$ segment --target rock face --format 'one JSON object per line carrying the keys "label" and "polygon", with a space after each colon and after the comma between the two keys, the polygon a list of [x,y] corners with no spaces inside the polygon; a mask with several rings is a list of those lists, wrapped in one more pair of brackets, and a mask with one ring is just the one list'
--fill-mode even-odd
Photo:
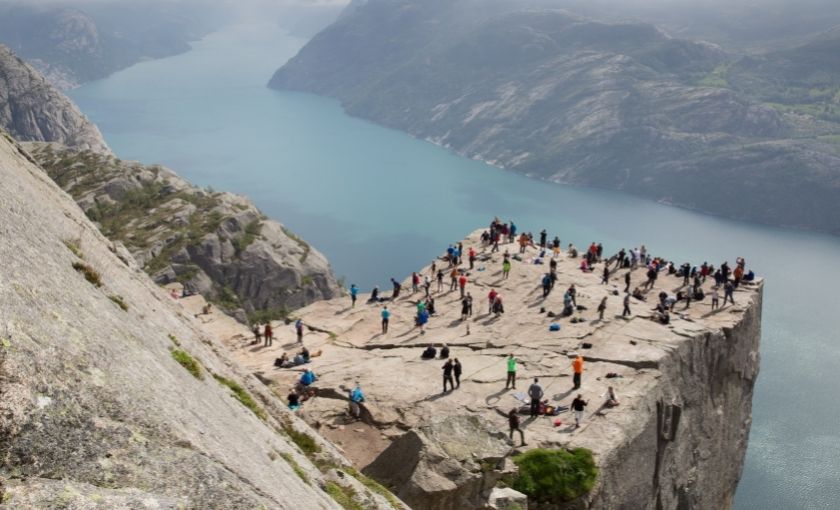
{"label": "rock face", "polygon": [[276,317],[317,300],[338,297],[342,291],[325,257],[278,222],[268,219],[246,198],[228,193],[206,191],[191,185],[166,168],[122,161],[110,156],[48,144],[28,144],[29,150],[52,178],[73,197],[90,218],[97,222],[106,236],[124,245],[142,267],[161,285],[179,281],[188,289],[202,294],[229,310],[243,309],[249,314],[260,312]]}
{"label": "rock face", "polygon": [[48,141],[104,153],[111,153],[97,127],[90,122],[70,100],[50,84],[46,79],[30,66],[14,55],[7,47],[0,45],[0,127],[20,141]]}
{"label": "rock face", "polygon": [[[341,469],[348,464],[337,451],[287,411],[277,398],[230,360],[223,348],[201,332],[194,320],[144,273],[131,267],[74,203],[23,152],[5,137],[0,137],[0,231],[4,240],[0,249],[0,431],[0,509],[81,508],[121,509],[138,508],[240,508],[338,509],[342,506],[329,496],[346,497],[370,508],[392,508],[384,496],[373,493]],[[353,488],[353,494],[330,480],[334,477],[346,479],[341,483]]]}
{"label": "rock face", "polygon": [[[273,76],[269,86],[338,97],[348,112],[399,129],[458,152],[535,178],[625,191],[675,205],[746,220],[840,233],[836,219],[840,214],[840,158],[835,140],[840,128],[832,96],[839,82],[823,70],[832,59],[796,58],[798,63],[810,63],[813,84],[808,85],[743,72],[752,68],[740,64],[727,71],[729,64],[738,58],[713,45],[673,38],[644,23],[606,23],[543,7],[545,2],[484,1],[426,2],[407,0],[372,0],[352,10],[314,38]],[[818,105],[807,99],[821,86],[828,92]],[[778,102],[796,87],[796,104],[779,106]],[[811,198],[803,202],[781,199],[784,195]],[[802,50],[809,55],[824,50],[824,45]],[[728,74],[737,75],[737,83],[727,83]],[[696,193],[696,189],[715,189],[715,193]],[[776,70],[775,58],[764,67]],[[760,83],[763,94],[755,94]]]}
{"label": "rock face", "polygon": [[365,473],[390,487],[399,487],[398,496],[415,508],[438,510],[461,508],[482,508],[487,500],[487,494],[506,471],[496,468],[503,465],[510,449],[506,436],[499,432],[493,432],[494,426],[478,416],[450,416],[436,422],[413,429],[395,440],[388,447],[374,462],[365,468]]}
{"label": "rock face", "polygon": [[[608,285],[601,284],[603,263],[596,264],[594,272],[581,272],[578,259],[561,252],[558,260],[558,279],[553,291],[544,299],[539,285],[549,263],[535,264],[540,249],[530,247],[513,261],[509,278],[502,278],[502,251],[518,252],[518,245],[504,244],[498,253],[482,248],[478,231],[463,241],[464,251],[474,246],[480,254],[465,289],[474,299],[472,316],[462,321],[460,293],[446,282],[441,293],[432,285],[436,311],[423,333],[413,323],[422,290],[412,295],[407,281],[398,300],[368,305],[363,294],[354,309],[347,298],[317,303],[295,312],[306,324],[318,327],[305,333],[304,342],[311,352],[322,352],[308,365],[318,376],[319,397],[305,405],[301,416],[344,447],[348,456],[419,508],[476,509],[490,504],[491,486],[477,482],[470,462],[457,469],[443,443],[447,435],[462,438],[456,426],[430,440],[429,425],[451,417],[480,417],[490,433],[507,432],[507,412],[527,406],[526,390],[536,376],[551,406],[568,406],[579,392],[589,403],[581,428],[575,429],[573,415],[566,410],[555,416],[521,417],[528,447],[591,449],[600,472],[594,490],[567,507],[596,509],[729,508],[740,475],[750,430],[752,389],[758,373],[763,282],[740,286],[734,293],[735,304],[712,311],[710,302],[711,280],[704,283],[705,300],[676,304],[668,326],[651,319],[660,291],[672,296],[683,288],[682,278],[662,272],[644,301],[631,299],[631,316],[622,318],[624,278],[629,273],[633,289],[645,283],[646,269],[613,269]],[[222,329],[212,322],[204,326],[222,335],[221,339],[244,365],[281,391],[298,379],[300,368],[275,369],[272,364],[286,345],[295,342],[291,328],[278,328],[277,346],[254,350],[243,327]],[[445,360],[422,360],[419,354],[426,346],[445,344],[464,367],[459,389],[442,393],[441,368]],[[361,422],[346,423],[347,392],[358,381],[366,396]],[[561,317],[564,291],[573,283],[577,290],[578,310],[570,317]],[[578,353],[586,359],[581,390],[572,389],[571,362]],[[518,360],[516,389],[506,389],[506,359],[511,352]],[[488,294],[493,288],[502,295],[505,311],[499,318],[488,312]],[[391,312],[389,332],[382,334],[379,315],[386,304]],[[615,389],[621,405],[605,407],[607,387]],[[354,450],[355,441],[362,436],[385,439],[366,443],[367,451]],[[503,468],[487,466],[486,478],[499,477]],[[604,319],[599,321],[597,309],[602,299],[607,298]],[[453,439],[452,443],[468,445],[470,440]],[[552,323],[560,324],[560,331],[549,331]],[[445,261],[436,262],[448,272]],[[429,266],[419,274],[430,275]],[[409,459],[399,465],[395,458]]]}

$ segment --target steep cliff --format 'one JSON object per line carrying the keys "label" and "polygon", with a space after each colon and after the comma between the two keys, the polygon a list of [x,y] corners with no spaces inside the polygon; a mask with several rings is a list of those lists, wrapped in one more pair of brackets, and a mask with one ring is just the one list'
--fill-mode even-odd
{"label": "steep cliff", "polygon": [[51,177],[76,200],[79,205],[109,239],[123,244],[147,273],[160,285],[179,281],[189,290],[200,293],[230,311],[242,308],[253,318],[280,317],[292,310],[319,300],[337,297],[342,291],[325,257],[282,225],[262,215],[249,199],[236,195],[199,189],[166,168],[122,161],[108,155],[71,149],[53,144],[25,144]]}
{"label": "steep cliff", "polygon": [[337,509],[350,502],[370,508],[389,509],[392,503],[341,468],[347,463],[338,452],[290,414],[277,398],[231,361],[221,346],[202,333],[186,313],[100,233],[76,204],[3,133],[0,140],[0,234],[0,421],[0,509],[55,508],[118,509],[141,508],[240,508]]}
{"label": "steep cliff", "polygon": [[[796,53],[794,75],[804,66],[819,82],[796,88],[781,72],[782,57],[772,55],[752,66],[711,44],[673,38],[650,24],[634,22],[603,22],[544,7],[548,2],[483,1],[425,2],[410,0],[372,0],[348,13],[315,37],[271,78],[270,86],[338,97],[348,112],[406,132],[458,152],[535,178],[619,190],[671,204],[739,219],[840,233],[836,219],[840,214],[840,152],[836,141],[840,128],[835,111],[840,84],[832,73],[823,71],[832,60],[814,58],[815,53],[830,54],[831,45],[806,46]],[[810,197],[807,201],[784,200],[783,196]]]}
{"label": "steep cliff", "polygon": [[21,141],[49,141],[104,153],[111,153],[97,127],[90,122],[71,101],[54,87],[38,72],[13,54],[7,47],[0,45],[0,128],[10,132],[12,136]]}
{"label": "steep cliff", "polygon": [[[389,486],[415,509],[439,510],[481,508],[495,496],[494,485],[511,472],[511,465],[497,459],[498,431],[507,433],[507,412],[526,406],[522,419],[527,447],[507,443],[508,458],[533,447],[591,450],[599,471],[594,487],[582,497],[558,504],[560,508],[692,509],[729,508],[740,476],[750,428],[752,391],[758,372],[763,282],[741,285],[734,293],[735,304],[711,309],[711,278],[702,284],[704,300],[675,304],[668,326],[652,320],[660,291],[671,297],[685,289],[682,278],[663,270],[652,289],[641,292],[646,301],[631,298],[629,317],[622,316],[626,274],[630,275],[632,289],[645,283],[646,268],[612,268],[609,283],[601,284],[603,263],[596,264],[594,272],[581,272],[578,258],[560,254],[555,288],[545,299],[539,286],[548,264],[532,246],[513,258],[509,278],[501,275],[502,251],[518,252],[518,245],[506,244],[497,254],[482,246],[477,232],[462,241],[465,251],[474,246],[479,253],[474,269],[468,270],[466,290],[474,299],[472,312],[464,321],[459,291],[450,289],[448,276],[441,292],[432,284],[435,312],[422,332],[414,320],[424,290],[412,294],[406,281],[399,299],[369,304],[364,294],[352,309],[348,298],[317,303],[295,312],[310,328],[303,338],[308,350],[322,353],[306,366],[316,372],[319,398],[304,405],[302,416],[343,449],[359,468]],[[291,329],[278,329],[277,347],[255,349],[247,344],[248,331],[225,326],[222,317],[206,323],[248,368],[281,391],[295,380],[300,367],[277,369],[271,363],[295,337]],[[568,406],[579,393],[589,402],[581,428],[575,429],[571,411],[528,419],[526,390],[536,376],[550,406]],[[425,346],[446,346],[463,367],[459,389],[442,392],[441,369],[445,359],[423,360],[420,355]],[[346,394],[357,381],[367,396],[360,422],[346,421]],[[572,389],[571,364],[577,353],[585,358],[581,389]],[[512,352],[519,362],[515,389],[506,388],[506,359]],[[487,297],[492,288],[502,296],[505,312],[499,316],[489,313]],[[563,317],[564,291],[575,284],[578,309]],[[379,318],[384,305],[391,311],[389,331],[383,334]],[[606,407],[606,391],[612,385],[621,405]],[[465,417],[480,417],[486,433],[470,428]],[[606,298],[604,318],[599,320],[597,307]],[[444,260],[436,263],[448,273]],[[419,272],[430,275],[429,266]]]}

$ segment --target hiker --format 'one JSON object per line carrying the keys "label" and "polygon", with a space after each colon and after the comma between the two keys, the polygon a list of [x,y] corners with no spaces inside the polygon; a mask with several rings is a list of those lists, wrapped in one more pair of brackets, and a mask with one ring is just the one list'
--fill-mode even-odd
{"label": "hiker", "polygon": [[562,316],[565,317],[571,316],[574,312],[574,309],[572,305],[572,298],[570,292],[566,291],[563,298],[564,306]]}
{"label": "hiker", "polygon": [[303,323],[301,319],[297,319],[295,323],[295,327],[297,339],[298,344],[303,342],[304,327]]}
{"label": "hiker", "polygon": [[463,274],[459,277],[458,282],[460,290],[460,293],[462,300],[465,296],[465,288],[467,283],[467,279],[466,275]]}
{"label": "hiker", "polygon": [[725,306],[728,299],[733,306],[735,304],[734,299],[734,286],[732,282],[727,280],[724,286],[724,298],[723,305]]}
{"label": "hiker", "polygon": [[413,294],[417,292],[419,289],[420,278],[418,274],[416,272],[412,272],[411,280],[412,284],[412,289],[411,293]]}
{"label": "hiker", "polygon": [[393,288],[392,301],[397,299],[400,293],[401,289],[401,284],[398,282],[393,278],[390,279],[390,280],[393,286]]}
{"label": "hiker", "polygon": [[607,305],[607,296],[603,297],[597,308],[599,315],[599,321],[603,321],[604,313],[606,309]]}
{"label": "hiker", "polygon": [[371,292],[370,299],[369,297],[368,303],[372,303],[371,302],[375,303],[379,302],[379,287],[375,285]]}
{"label": "hiker", "polygon": [[443,270],[438,270],[436,275],[437,287],[437,291],[438,293],[442,292],[444,275]]}
{"label": "hiker", "polygon": [[574,374],[573,375],[573,389],[580,389],[581,385],[581,380],[584,369],[584,358],[579,353],[572,364]]}
{"label": "hiker", "polygon": [[583,415],[585,408],[588,404],[588,402],[583,400],[582,394],[578,394],[578,395],[573,401],[571,405],[575,415],[575,429],[578,429],[582,420],[583,420]]}
{"label": "hiker", "polygon": [[317,377],[311,369],[306,369],[300,379],[300,383],[302,387],[307,387],[314,383],[317,379]]}
{"label": "hiker", "polygon": [[631,315],[630,304],[630,299],[631,295],[628,293],[626,293],[623,302],[623,308],[622,317],[625,317]]}
{"label": "hiker", "polygon": [[460,379],[462,372],[462,366],[458,358],[454,358],[453,365],[453,370],[455,381],[455,388],[460,388]]}
{"label": "hiker", "polygon": [[504,308],[501,296],[498,294],[493,302],[492,311],[497,318],[504,313]]}
{"label": "hiker", "polygon": [[488,294],[488,299],[489,305],[488,310],[488,314],[492,313],[493,309],[493,305],[498,294],[495,289],[491,287],[491,289],[489,293]]}
{"label": "hiker", "polygon": [[541,249],[545,249],[547,244],[547,233],[545,229],[543,229],[540,233],[540,247]]}
{"label": "hiker", "polygon": [[509,433],[510,440],[513,441],[513,434],[515,431],[519,432],[520,437],[521,441],[521,446],[526,446],[524,438],[524,433],[520,427],[520,421],[519,417],[517,413],[517,409],[514,408],[509,411],[508,415],[510,432]]}
{"label": "hiker", "polygon": [[471,317],[473,312],[473,299],[471,295],[472,294],[468,292],[466,297],[467,313],[467,317]]}
{"label": "hiker", "polygon": [[430,278],[426,275],[424,275],[424,279],[423,286],[426,299],[430,297],[430,292],[431,282]]}
{"label": "hiker", "polygon": [[437,355],[437,349],[433,346],[435,345],[428,345],[421,355],[421,359],[435,359]]}
{"label": "hiker", "polygon": [[255,324],[252,329],[255,338],[251,345],[256,344],[257,344],[261,341],[262,337],[261,329],[259,325],[260,324]]}
{"label": "hiker", "polygon": [[470,270],[474,270],[474,264],[477,257],[476,250],[472,247],[469,248],[468,257]]}
{"label": "hiker", "polygon": [[467,319],[469,311],[470,305],[468,297],[464,297],[461,301],[461,321],[463,321]]}
{"label": "hiker", "polygon": [[572,305],[577,308],[576,297],[576,288],[574,283],[572,283],[568,289],[567,291],[571,297]]}
{"label": "hiker", "polygon": [[288,405],[289,410],[295,410],[300,408],[300,398],[298,394],[294,388],[292,388],[289,393],[287,397]]}
{"label": "hiker", "polygon": [[287,352],[283,352],[280,358],[276,358],[274,362],[274,366],[278,368],[284,368],[289,361]]}
{"label": "hiker", "polygon": [[511,268],[511,264],[510,260],[505,260],[502,265],[502,273],[503,279],[507,279],[509,276]]}
{"label": "hiker", "polygon": [[530,399],[530,416],[535,417],[539,415],[540,402],[542,398],[544,393],[542,387],[539,385],[538,378],[534,378],[534,382],[530,386],[528,390],[528,394]]}
{"label": "hiker", "polygon": [[609,270],[609,264],[605,264],[603,271],[603,274],[601,282],[603,284],[608,284],[609,282],[610,271]]}
{"label": "hiker", "polygon": [[716,286],[712,288],[711,301],[711,310],[715,310],[720,307],[719,306],[719,291],[717,286]]}
{"label": "hiker", "polygon": [[625,285],[625,293],[629,293],[630,292],[631,280],[631,271],[628,271],[625,275],[624,279]]}
{"label": "hiker", "polygon": [[355,387],[351,390],[349,394],[350,406],[350,413],[354,418],[359,419],[361,413],[361,409],[360,405],[365,401],[365,398],[358,382],[356,382]]}
{"label": "hiker", "polygon": [[453,268],[451,272],[450,273],[450,289],[448,290],[452,291],[455,290],[458,284],[458,276],[459,274],[457,268]]}
{"label": "hiker", "polygon": [[542,288],[543,292],[543,298],[546,298],[550,294],[551,288],[551,277],[549,273],[546,273],[543,277],[541,283]]}
{"label": "hiker", "polygon": [[355,284],[351,284],[350,289],[351,304],[351,308],[354,308],[356,304],[358,292],[358,288]]}
{"label": "hiker", "polygon": [[447,345],[447,344],[443,343],[442,346],[440,353],[440,358],[443,359],[448,359],[450,350]]}
{"label": "hiker", "polygon": [[435,307],[435,301],[433,297],[429,297],[426,301],[425,309],[429,316],[433,316],[436,312]]}
{"label": "hiker", "polygon": [[418,313],[416,317],[416,326],[420,328],[421,335],[425,335],[425,325],[428,323],[429,313],[425,309]]}
{"label": "hiker", "polygon": [[510,385],[514,389],[516,389],[515,385],[516,381],[517,361],[512,352],[507,359],[507,369],[506,390]]}
{"label": "hiker", "polygon": [[614,388],[610,385],[608,388],[605,404],[604,405],[609,408],[615,407],[619,405],[619,402],[616,395]]}
{"label": "hiker", "polygon": [[389,321],[391,313],[386,305],[381,312],[381,323],[382,335],[388,333]]}
{"label": "hiker", "polygon": [[273,345],[273,331],[270,323],[266,323],[264,330],[264,347],[268,347]]}
{"label": "hiker", "polygon": [[451,359],[447,359],[446,363],[442,366],[443,374],[443,393],[446,393],[447,384],[449,382],[450,390],[454,390],[454,383],[452,374],[453,370],[453,364]]}

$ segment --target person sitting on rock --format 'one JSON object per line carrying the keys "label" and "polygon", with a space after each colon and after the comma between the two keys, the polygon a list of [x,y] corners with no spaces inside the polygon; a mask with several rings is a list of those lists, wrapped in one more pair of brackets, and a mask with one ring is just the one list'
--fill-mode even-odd
{"label": "person sitting on rock", "polygon": [[300,398],[298,394],[295,389],[291,389],[287,397],[288,403],[288,408],[292,410],[298,409],[300,406]]}
{"label": "person sitting on rock", "polygon": [[304,361],[304,363],[309,363],[311,359],[310,353],[308,349],[304,346],[300,352],[300,354],[302,357]]}
{"label": "person sitting on rock", "polygon": [[372,289],[371,294],[368,303],[374,303],[379,302],[379,290],[378,286],[376,286]]}
{"label": "person sitting on rock", "polygon": [[446,344],[444,343],[442,346],[440,353],[440,358],[443,359],[448,359],[450,350]]}
{"label": "person sitting on rock", "polygon": [[355,387],[351,390],[349,394],[350,404],[350,411],[351,415],[357,419],[361,418],[360,417],[361,411],[361,405],[365,400],[365,398],[358,382],[356,382]]}
{"label": "person sitting on rock", "polygon": [[281,356],[280,358],[276,358],[274,362],[274,366],[280,368],[282,368],[286,366],[289,362],[288,358],[288,354],[284,352]]}
{"label": "person sitting on rock", "polygon": [[437,349],[433,346],[435,345],[429,345],[423,352],[421,355],[422,360],[423,359],[435,359],[437,355]]}
{"label": "person sitting on rock", "polygon": [[306,369],[300,379],[300,383],[303,387],[307,387],[314,383],[317,379],[317,377],[311,369]]}
{"label": "person sitting on rock", "polygon": [[605,406],[609,408],[615,407],[619,405],[619,402],[616,395],[614,388],[609,385],[606,397]]}

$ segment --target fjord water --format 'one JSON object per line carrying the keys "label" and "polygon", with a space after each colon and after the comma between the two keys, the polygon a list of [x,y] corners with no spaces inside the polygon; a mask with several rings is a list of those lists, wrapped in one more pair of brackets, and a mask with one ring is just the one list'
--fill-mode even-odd
{"label": "fjord water", "polygon": [[840,240],[833,237],[729,221],[668,207],[619,194],[538,182],[458,156],[430,144],[343,114],[338,102],[310,95],[269,90],[265,86],[272,73],[304,43],[267,24],[229,27],[195,44],[193,51],[173,58],[147,62],[71,92],[72,97],[100,128],[119,157],[167,165],[196,184],[246,194],[268,215],[285,223],[328,256],[337,274],[367,290],[430,262],[434,256],[471,230],[486,225],[495,214],[535,233],[543,227],[567,244],[585,245],[594,240],[603,242],[608,253],[643,243],[654,252],[678,261],[719,263],[743,255],[758,274],[766,277],[761,372],[754,399],[754,417],[744,473],[734,504],[739,509],[837,508],[840,497],[840,370],[840,309],[837,298],[840,287]]}

